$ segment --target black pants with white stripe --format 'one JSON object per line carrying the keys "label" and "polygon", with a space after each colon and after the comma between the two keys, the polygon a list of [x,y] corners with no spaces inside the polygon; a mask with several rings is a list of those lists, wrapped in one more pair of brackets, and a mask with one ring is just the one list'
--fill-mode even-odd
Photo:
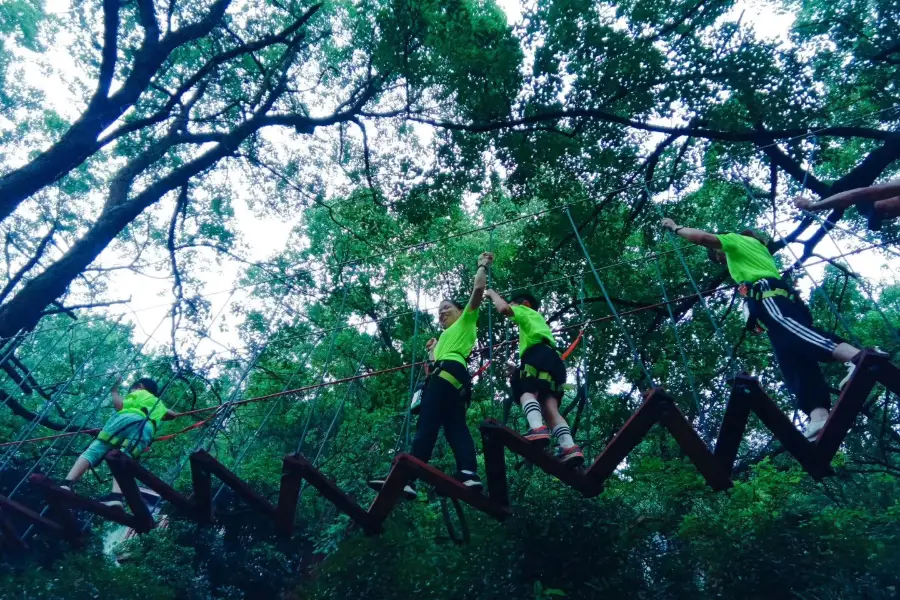
{"label": "black pants with white stripe", "polygon": [[785,385],[794,397],[796,408],[807,414],[817,408],[831,408],[830,389],[823,376],[819,363],[835,361],[832,354],[840,340],[814,327],[809,310],[803,303],[780,296],[776,296],[759,302],[752,301],[751,311],[767,331],[777,361],[783,375]]}

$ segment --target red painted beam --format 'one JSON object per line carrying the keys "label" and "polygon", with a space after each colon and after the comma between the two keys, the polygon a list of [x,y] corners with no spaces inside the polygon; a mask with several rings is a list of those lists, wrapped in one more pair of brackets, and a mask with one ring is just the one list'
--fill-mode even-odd
{"label": "red painted beam", "polygon": [[32,475],[30,481],[42,489],[51,504],[59,505],[65,508],[72,508],[89,512],[109,521],[129,527],[137,531],[144,532],[146,524],[141,522],[135,517],[127,513],[120,507],[108,506],[97,501],[77,494],[71,491],[59,487],[53,483],[45,475]]}
{"label": "red painted beam", "polygon": [[483,423],[480,428],[482,437],[487,486],[490,499],[500,506],[510,506],[505,455],[505,448],[500,438],[495,434],[494,430],[498,426],[503,426],[491,419]]}
{"label": "red painted beam", "polygon": [[[368,535],[380,532],[380,523],[375,523],[370,515],[356,502],[316,468],[302,455],[295,454],[284,456],[284,469],[291,472],[304,479],[324,497],[361,526]],[[292,509],[296,507],[297,499],[299,495],[299,485],[297,485],[297,494],[293,497]],[[293,519],[293,509],[290,517]],[[281,508],[281,501],[278,506]]]}
{"label": "red painted beam", "polygon": [[44,529],[48,532],[55,535],[63,537],[68,537],[64,527],[60,524],[39,514],[35,511],[19,503],[4,496],[0,495],[0,505],[8,512],[12,512],[17,514],[31,523]]}
{"label": "red painted beam", "polygon": [[623,426],[587,471],[586,476],[594,480],[598,485],[604,482],[643,439],[649,431],[660,419],[662,412],[660,398],[656,396],[660,388],[654,388],[646,397],[645,401]]}
{"label": "red painted beam", "polygon": [[400,500],[404,487],[411,479],[409,473],[401,463],[400,459],[405,454],[399,454],[394,459],[391,470],[386,479],[384,485],[370,506],[367,512],[375,525],[380,526]]}
{"label": "red painted beam", "polygon": [[[257,493],[245,482],[205,451],[200,450],[191,455],[192,470],[195,465],[202,470],[213,475],[234,491],[236,495],[254,509],[275,520],[277,512],[276,507],[263,497]],[[212,511],[211,497],[209,501],[209,510]]]}
{"label": "red painted beam", "polygon": [[753,393],[753,389],[759,389],[759,382],[748,374],[742,372],[736,376],[733,382],[731,392],[724,414],[718,437],[715,446],[714,455],[722,468],[729,473],[733,471],[740,445],[747,427],[750,416],[751,404],[749,396]]}
{"label": "red painted beam", "polygon": [[434,486],[438,494],[457,499],[498,520],[504,520],[510,513],[509,508],[495,503],[483,494],[464,485],[456,479],[408,454],[400,454],[395,461],[395,469],[400,468],[413,476]]}
{"label": "red painted beam", "polygon": [[[490,418],[481,424],[482,435],[498,442],[544,471],[577,490],[587,497],[593,497],[602,492],[602,485],[551,456],[541,448],[530,442],[518,433]],[[488,466],[487,454],[485,461]],[[505,470],[503,475],[505,483]]]}
{"label": "red painted beam", "polygon": [[864,351],[850,380],[843,390],[828,419],[815,445],[817,457],[825,468],[829,465],[856,419],[875,384],[878,371],[882,371],[886,362]]}
{"label": "red painted beam", "polygon": [[157,493],[162,499],[190,515],[196,513],[196,506],[193,501],[148,470],[138,462],[119,452],[112,452],[105,457],[117,481],[116,470],[120,470],[141,482],[148,488]]}
{"label": "red painted beam", "polygon": [[725,470],[700,437],[696,430],[690,424],[674,402],[662,392],[658,392],[661,400],[665,400],[661,417],[661,422],[667,429],[691,461],[695,465],[707,482],[714,490],[721,491],[731,488],[730,470]]}

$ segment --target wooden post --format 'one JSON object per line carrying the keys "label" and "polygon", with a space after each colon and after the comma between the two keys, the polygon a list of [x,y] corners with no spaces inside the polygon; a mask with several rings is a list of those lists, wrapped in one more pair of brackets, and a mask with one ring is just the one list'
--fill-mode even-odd
{"label": "wooden post", "polygon": [[728,473],[732,472],[739,448],[749,420],[751,407],[750,398],[753,388],[759,389],[759,382],[747,374],[742,372],[735,377],[715,447],[714,454],[720,466]]}
{"label": "wooden post", "polygon": [[106,456],[107,463],[125,499],[139,527],[133,529],[138,533],[145,533],[155,528],[155,521],[141,494],[134,477],[121,462],[128,459],[119,451],[114,451]]}
{"label": "wooden post", "polygon": [[505,446],[493,435],[493,429],[503,426],[493,420],[487,420],[480,427],[482,436],[486,477],[490,500],[501,506],[510,506],[508,491],[507,475],[505,457]]}
{"label": "wooden post", "polygon": [[107,462],[115,477],[117,468],[141,482],[148,488],[157,493],[162,499],[190,515],[195,513],[196,507],[193,501],[145,468],[137,461],[117,452],[107,455]]}
{"label": "wooden post", "polygon": [[195,506],[196,514],[198,520],[204,523],[211,523],[214,519],[214,509],[212,499],[212,485],[211,476],[199,456],[204,451],[199,451],[192,454],[190,458],[192,484],[193,488],[193,495],[192,499]]}

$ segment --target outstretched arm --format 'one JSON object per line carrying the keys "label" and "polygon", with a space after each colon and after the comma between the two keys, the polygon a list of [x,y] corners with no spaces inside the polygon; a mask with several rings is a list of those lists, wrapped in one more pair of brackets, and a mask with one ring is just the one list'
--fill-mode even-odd
{"label": "outstretched arm", "polygon": [[513,311],[509,304],[496,292],[493,290],[486,290],[485,295],[491,299],[496,309],[502,314],[511,318],[514,314]]}
{"label": "outstretched arm", "polygon": [[111,389],[111,394],[113,402],[114,409],[118,412],[122,410],[124,405],[123,399],[119,391],[121,380],[117,379]]}
{"label": "outstretched arm", "polygon": [[900,196],[900,179],[896,179],[889,182],[868,187],[853,189],[835,194],[817,202],[803,196],[797,196],[792,200],[798,209],[813,211],[848,208],[854,204],[874,202]]}
{"label": "outstretched arm", "polygon": [[486,252],[480,255],[478,261],[478,266],[474,282],[473,290],[467,307],[473,310],[477,310],[480,306],[482,302],[487,283],[487,270],[493,261],[493,254]]}
{"label": "outstretched arm", "polygon": [[662,226],[670,230],[677,235],[685,239],[694,244],[715,249],[722,249],[721,243],[717,236],[711,233],[701,230],[677,225],[672,219],[665,218],[662,222]]}

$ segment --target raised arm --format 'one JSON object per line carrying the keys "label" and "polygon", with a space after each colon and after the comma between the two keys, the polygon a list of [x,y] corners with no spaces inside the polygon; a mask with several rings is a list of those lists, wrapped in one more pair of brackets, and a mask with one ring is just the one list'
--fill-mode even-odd
{"label": "raised arm", "polygon": [[513,311],[509,304],[496,292],[493,290],[486,290],[485,295],[490,299],[491,299],[496,309],[502,314],[509,317],[513,316]]}
{"label": "raised arm", "polygon": [[819,201],[815,202],[804,196],[796,196],[793,200],[796,207],[803,210],[815,211],[835,209],[844,209],[858,203],[874,202],[900,196],[900,179],[896,179],[886,183],[875,185],[869,187],[853,189],[838,193]]}
{"label": "raised arm", "polygon": [[124,406],[124,402],[122,397],[119,391],[121,381],[119,378],[114,384],[111,389],[111,394],[113,402],[114,409],[118,412],[122,410]]}
{"label": "raised arm", "polygon": [[478,267],[475,276],[473,290],[468,305],[472,310],[477,310],[480,306],[482,302],[487,283],[487,271],[493,261],[493,254],[486,252],[480,255],[478,261]]}
{"label": "raised arm", "polygon": [[677,235],[694,244],[714,249],[722,249],[721,243],[717,236],[711,233],[701,230],[677,225],[672,219],[667,218],[662,220],[662,226],[670,230]]}

